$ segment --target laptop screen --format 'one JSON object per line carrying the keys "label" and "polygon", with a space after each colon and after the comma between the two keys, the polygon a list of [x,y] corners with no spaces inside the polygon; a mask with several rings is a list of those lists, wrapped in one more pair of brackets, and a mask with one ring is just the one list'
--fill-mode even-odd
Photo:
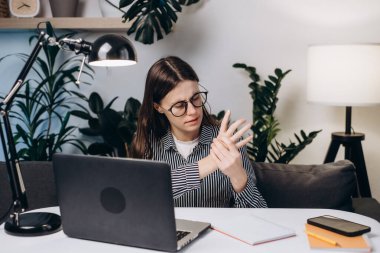
{"label": "laptop screen", "polygon": [[63,231],[70,237],[148,248],[172,251],[177,249],[175,216],[174,212],[170,170],[170,166],[165,163],[153,161],[80,155],[54,154],[53,163],[59,203],[62,219]]}

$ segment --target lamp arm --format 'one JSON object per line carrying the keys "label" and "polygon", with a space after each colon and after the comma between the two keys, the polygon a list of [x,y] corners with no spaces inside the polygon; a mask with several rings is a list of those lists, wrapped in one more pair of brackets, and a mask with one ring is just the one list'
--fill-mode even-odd
{"label": "lamp arm", "polygon": [[2,119],[0,130],[1,143],[3,148],[7,169],[9,179],[12,192],[12,197],[13,201],[11,210],[14,217],[18,217],[18,214],[25,211],[28,207],[28,203],[24,184],[21,172],[14,139],[9,118],[9,112],[10,106],[17,93],[24,83],[24,81],[39,53],[45,41],[47,41],[49,37],[43,32],[41,32],[38,38],[38,40],[33,50],[21,71],[10,91],[0,103],[0,112]]}
{"label": "lamp arm", "polygon": [[60,39],[57,44],[62,48],[67,48],[72,51],[73,51],[77,54],[83,53],[81,54],[87,55],[91,52],[92,48],[92,43],[86,41],[80,38],[79,39],[63,38],[64,39]]}
{"label": "lamp arm", "polygon": [[49,37],[43,32],[41,32],[39,36],[36,44],[28,59],[25,63],[25,64],[10,91],[8,94],[0,104],[1,106],[5,105],[6,106],[5,110],[8,110],[12,101],[19,90],[22,86],[26,77],[29,72],[39,53],[43,46],[44,41],[46,41]]}

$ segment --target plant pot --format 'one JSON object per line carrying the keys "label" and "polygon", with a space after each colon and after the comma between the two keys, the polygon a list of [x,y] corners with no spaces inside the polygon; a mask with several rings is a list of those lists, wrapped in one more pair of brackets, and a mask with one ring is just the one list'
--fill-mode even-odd
{"label": "plant pot", "polygon": [[117,8],[119,5],[120,0],[99,0],[98,2],[100,11],[103,17],[122,17],[123,13]]}
{"label": "plant pot", "polygon": [[78,0],[50,0],[50,4],[53,17],[75,17],[76,15],[77,8],[78,4]]}

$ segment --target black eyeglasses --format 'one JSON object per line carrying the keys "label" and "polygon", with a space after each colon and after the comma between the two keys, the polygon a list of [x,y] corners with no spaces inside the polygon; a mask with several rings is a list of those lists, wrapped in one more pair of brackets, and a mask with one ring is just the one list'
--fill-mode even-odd
{"label": "black eyeglasses", "polygon": [[204,92],[198,92],[193,95],[188,101],[181,101],[177,102],[171,106],[168,110],[170,112],[176,117],[180,117],[186,114],[189,101],[194,107],[198,108],[201,107],[205,104],[207,100],[207,96],[208,92],[206,91]]}

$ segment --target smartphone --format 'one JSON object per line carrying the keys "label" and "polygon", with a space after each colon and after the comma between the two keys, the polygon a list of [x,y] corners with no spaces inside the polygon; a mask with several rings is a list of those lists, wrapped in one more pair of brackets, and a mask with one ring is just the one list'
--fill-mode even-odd
{"label": "smartphone", "polygon": [[307,219],[307,223],[327,230],[340,234],[351,237],[360,235],[367,232],[370,232],[371,228],[367,226],[346,220],[336,217],[328,215],[323,215],[325,216],[321,216]]}

